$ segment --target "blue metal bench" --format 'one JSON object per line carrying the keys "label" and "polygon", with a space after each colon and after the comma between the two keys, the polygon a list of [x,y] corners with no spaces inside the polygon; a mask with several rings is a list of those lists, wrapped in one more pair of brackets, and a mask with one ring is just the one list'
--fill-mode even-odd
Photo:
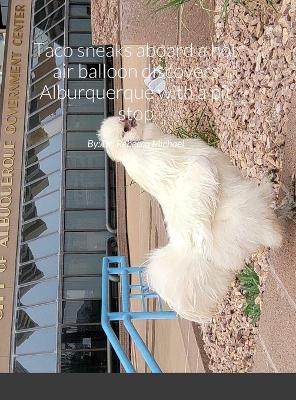
{"label": "blue metal bench", "polygon": [[[160,368],[136,329],[132,321],[135,320],[147,320],[174,319],[178,316],[172,311],[165,311],[160,297],[155,293],[148,290],[143,281],[143,276],[144,268],[140,267],[128,267],[126,261],[126,257],[117,256],[115,257],[106,257],[103,259],[102,272],[102,304],[101,323],[104,330],[110,343],[118,357],[123,367],[127,373],[135,373],[136,371],[130,360],[124,351],[111,325],[111,321],[122,321],[124,326],[142,357],[150,369],[152,373],[162,373]],[[118,275],[121,282],[121,306],[122,310],[119,312],[109,312],[109,281],[114,275]],[[158,311],[147,311],[147,299],[156,299],[158,306]],[[138,299],[141,303],[140,311],[131,311],[131,299]],[[139,284],[131,284],[130,280],[131,276],[136,274],[139,280]],[[138,292],[133,293],[134,289]]]}

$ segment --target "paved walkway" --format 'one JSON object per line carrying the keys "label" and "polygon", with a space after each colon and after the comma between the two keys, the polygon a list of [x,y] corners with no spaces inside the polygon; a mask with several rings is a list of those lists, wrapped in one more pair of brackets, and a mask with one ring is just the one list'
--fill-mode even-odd
{"label": "paved walkway", "polygon": [[[260,335],[255,358],[255,364],[252,372],[296,372],[296,343],[295,339],[296,329],[296,223],[291,221],[283,221],[284,235],[284,243],[280,250],[272,253],[271,258],[271,269],[267,278],[266,287],[263,299],[263,308],[260,323]],[[286,126],[286,139],[282,180],[288,186],[292,174],[296,172],[296,159],[295,155],[296,143],[296,95]]]}
{"label": "paved walkway", "polygon": [[[201,9],[199,4],[187,4],[182,8],[180,13],[177,9],[167,10],[164,12],[155,12],[152,6],[149,6],[147,0],[92,0],[92,11],[93,35],[94,43],[103,44],[118,44],[118,42],[124,45],[142,45],[148,43],[151,45],[166,45],[171,46],[176,45],[189,46],[192,42],[194,46],[203,46],[207,45],[211,34],[211,26],[208,12]],[[213,8],[210,0],[208,7]]]}
{"label": "paved walkway", "polygon": [[[148,321],[150,322],[137,321],[136,326],[144,340],[148,345],[155,358],[164,372],[204,372],[203,362],[200,355],[196,338],[192,325],[186,321],[176,320],[171,321]],[[167,241],[165,229],[160,208],[155,200],[153,199],[127,176],[127,186],[126,190],[127,202],[127,225],[131,265],[140,265],[145,261],[150,250],[164,245]],[[124,79],[123,84],[123,89],[138,90],[144,89],[143,79],[141,79],[141,71],[148,66],[148,60],[145,58],[134,57],[123,57],[122,62],[123,67],[127,69],[131,66],[139,71],[139,79]],[[139,110],[144,113],[149,107],[145,99],[130,101],[126,99],[124,103],[125,110],[129,107],[133,110]],[[134,364],[139,372],[147,372],[143,362],[132,345],[132,360]],[[135,55],[139,46],[131,46]],[[149,307],[154,307],[151,302]]]}

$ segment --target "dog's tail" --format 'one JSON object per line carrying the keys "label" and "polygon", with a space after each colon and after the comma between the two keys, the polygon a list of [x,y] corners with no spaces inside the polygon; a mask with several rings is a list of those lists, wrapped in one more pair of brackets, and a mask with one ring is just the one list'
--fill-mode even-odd
{"label": "dog's tail", "polygon": [[186,251],[177,248],[171,244],[153,252],[148,261],[146,267],[146,278],[148,286],[153,290],[158,293],[165,302],[183,318],[200,323],[205,323],[210,321],[216,310],[218,303],[222,300],[234,278],[234,273],[232,272],[219,269],[205,259],[195,251]]}

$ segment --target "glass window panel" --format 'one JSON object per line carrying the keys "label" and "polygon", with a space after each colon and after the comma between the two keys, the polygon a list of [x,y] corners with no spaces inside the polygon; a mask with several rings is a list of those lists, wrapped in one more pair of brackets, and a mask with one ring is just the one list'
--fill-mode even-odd
{"label": "glass window panel", "polygon": [[90,33],[69,33],[69,45],[72,46],[91,46],[92,44],[92,34]]}
{"label": "glass window panel", "polygon": [[90,32],[92,30],[91,25],[91,19],[81,19],[71,18],[69,24],[69,30],[72,31],[79,31],[84,32],[88,31]]}
{"label": "glass window panel", "polygon": [[53,256],[42,260],[36,261],[20,266],[19,273],[19,284],[23,284],[39,280],[58,276],[58,272],[59,260],[58,256]]}
{"label": "glass window panel", "polygon": [[105,333],[100,325],[96,326],[91,325],[87,326],[82,326],[66,327],[62,329],[62,350],[82,350],[103,349],[107,350],[107,342]]}
{"label": "glass window panel", "polygon": [[66,187],[70,189],[101,189],[105,187],[105,172],[102,170],[67,170],[66,173]]}
{"label": "glass window panel", "polygon": [[[3,4],[0,2],[1,11],[0,28],[1,30],[6,28],[7,24],[8,7],[7,4]],[[6,3],[6,1],[4,2]]]}
{"label": "glass window panel", "polygon": [[30,101],[28,108],[29,115],[30,114],[37,112],[36,111],[42,109],[40,108],[46,107],[50,105],[54,99],[54,94],[55,88],[50,88],[52,89],[48,89],[48,91],[50,94],[50,96],[43,96],[42,98],[38,97]]}
{"label": "glass window panel", "polygon": [[67,151],[66,156],[66,164],[67,168],[75,168],[82,169],[80,168],[89,169],[105,169],[105,152],[103,151],[98,152],[92,150],[90,151]]}
{"label": "glass window panel", "polygon": [[[91,89],[96,89],[95,93],[99,92],[98,93],[99,97],[103,96],[104,82],[101,80],[94,80],[90,81],[84,80],[83,79],[79,81],[69,81],[68,83],[68,87],[70,95],[70,96],[74,96],[78,97],[79,92],[82,95],[79,97],[85,96],[86,92],[86,90]],[[90,71],[90,67],[88,70]],[[72,71],[70,72],[74,72],[76,71]]]}
{"label": "glass window panel", "polygon": [[62,112],[61,101],[59,100],[48,107],[35,114],[29,118],[28,129],[31,130],[40,125],[45,125],[51,120],[61,115]]}
{"label": "glass window panel", "polygon": [[92,149],[92,151],[99,151],[103,148],[99,145],[99,139],[97,135],[97,132],[68,132],[67,135],[67,149],[76,150],[85,150]]}
{"label": "glass window panel", "polygon": [[86,252],[90,251],[95,252],[105,252],[107,244],[107,239],[112,235],[107,232],[65,232],[65,251],[70,252],[82,252],[86,251]]}
{"label": "glass window panel", "polygon": [[[44,46],[40,45],[39,46],[35,45],[34,50],[33,48],[32,62],[31,64],[33,69],[35,67],[42,62],[44,62],[50,58],[52,58],[54,65],[54,59],[56,58],[63,57],[63,52],[58,50],[57,54],[54,52],[54,49],[60,48],[64,46],[64,35],[61,35],[61,36],[55,39],[55,41],[50,44]],[[55,53],[53,57],[49,57],[53,54],[51,53]],[[49,50],[49,48],[53,49],[53,50]]]}
{"label": "glass window panel", "polygon": [[[47,61],[43,63],[31,71],[31,78],[33,85],[36,80],[38,80],[47,75],[53,75],[55,71],[56,72],[57,72],[57,68],[60,68],[62,63],[63,63],[63,57],[58,57],[56,58],[52,57],[47,59]],[[51,71],[50,73],[48,72]]]}
{"label": "glass window panel", "polygon": [[22,236],[21,240],[23,242],[35,239],[39,237],[53,233],[59,231],[60,223],[60,213],[56,212],[43,217],[39,218],[27,223],[22,226]]}
{"label": "glass window panel", "polygon": [[105,209],[105,190],[66,190],[66,208],[75,209]]}
{"label": "glass window panel", "polygon": [[104,99],[100,99],[94,98],[95,99],[82,97],[80,98],[68,99],[67,106],[68,104],[68,112],[75,113],[91,112],[104,113]]}
{"label": "glass window panel", "polygon": [[68,115],[67,118],[67,128],[68,130],[89,131],[97,131],[100,126],[105,116],[101,115],[86,115],[82,114],[80,115]]}
{"label": "glass window panel", "polygon": [[44,258],[51,255],[58,254],[59,248],[59,237],[58,233],[53,235],[47,236],[44,238],[40,238],[36,240],[26,243],[21,246],[20,259],[20,263],[26,263],[39,258]]}
{"label": "glass window panel", "polygon": [[16,357],[14,363],[14,373],[52,373],[56,372],[57,364],[57,354],[41,354],[39,355],[32,355]]}
{"label": "glass window panel", "polygon": [[27,166],[36,162],[56,152],[60,149],[61,149],[62,143],[62,135],[57,135],[52,138],[33,148],[27,151],[26,156],[26,166]]}
{"label": "glass window panel", "polygon": [[59,152],[45,159],[41,160],[37,163],[32,165],[27,168],[26,169],[26,173],[25,180],[26,184],[38,179],[39,179],[55,171],[60,168],[61,160],[61,153]]}
{"label": "glass window panel", "polygon": [[64,373],[107,373],[107,352],[105,351],[74,352],[68,351],[62,353],[61,358],[61,372]]}
{"label": "glass window panel", "polygon": [[70,0],[70,4],[74,4],[79,3],[79,4],[82,3],[90,4],[90,0]]}
{"label": "glass window panel", "polygon": [[105,254],[66,254],[64,257],[64,275],[101,275],[103,257],[105,257]]}
{"label": "glass window panel", "polygon": [[19,288],[18,295],[18,306],[30,306],[36,304],[40,304],[42,303],[56,301],[58,297],[58,279],[50,279],[44,281],[23,287]]}
{"label": "glass window panel", "polygon": [[[32,113],[43,107],[50,102],[53,102],[57,96],[56,94],[58,89],[60,90],[64,88],[64,82],[57,77],[55,69],[43,79],[32,84],[31,89],[30,98],[34,97],[38,95],[38,97],[30,102],[29,107],[29,113]],[[56,88],[49,88],[54,85],[56,85]]]}
{"label": "glass window panel", "polygon": [[106,215],[105,210],[96,210],[94,211],[87,210],[83,211],[65,211],[65,229],[68,230],[99,230],[106,229]]}
{"label": "glass window panel", "polygon": [[90,17],[91,15],[91,6],[89,5],[70,5],[70,16],[79,17]]}
{"label": "glass window panel", "polygon": [[39,27],[38,26],[34,28],[34,41],[38,43],[49,43],[64,32],[65,27],[64,26],[64,19],[61,19],[59,22],[55,21],[52,22],[56,25],[52,26],[54,24],[48,25],[48,23],[46,29],[41,29],[42,22]]}
{"label": "glass window panel", "polygon": [[101,299],[101,277],[68,277],[64,278],[63,293],[63,298],[68,300],[91,299]]}
{"label": "glass window panel", "polygon": [[57,302],[52,303],[40,305],[17,310],[16,319],[16,330],[30,329],[40,327],[44,327],[57,324]]}
{"label": "glass window panel", "polygon": [[101,47],[95,47],[91,46],[90,48],[77,49],[73,49],[73,52],[69,58],[69,63],[76,63],[76,62],[89,64],[90,63],[103,63],[104,61],[104,56],[105,50]]}
{"label": "glass window panel", "polygon": [[35,331],[16,333],[15,338],[15,352],[17,355],[35,353],[48,352],[55,352],[57,345],[57,332],[56,328],[45,328],[43,329],[39,329]]}
{"label": "glass window panel", "polygon": [[32,60],[32,68],[34,68],[31,73],[32,80],[32,84],[36,80],[47,74],[47,73],[55,68],[61,68],[64,61],[64,54],[60,52],[57,53],[59,54],[48,55],[46,58],[44,52],[42,56],[39,61],[37,56],[35,56]]}
{"label": "glass window panel", "polygon": [[49,137],[53,136],[58,133],[62,132],[63,128],[63,123],[62,116],[58,116],[60,117],[54,119],[42,126],[29,133],[27,137],[27,147],[31,147],[36,145],[41,142],[43,142],[49,138]]}
{"label": "glass window panel", "polygon": [[24,201],[27,202],[31,201],[38,197],[45,195],[56,190],[60,188],[61,182],[61,171],[56,172],[56,173],[49,175],[43,179],[40,180],[30,185],[26,186],[24,196]]}
{"label": "glass window panel", "polygon": [[24,206],[23,211],[23,217],[24,221],[28,221],[34,218],[40,217],[51,212],[59,209],[60,205],[60,192],[58,191],[50,194],[39,199],[34,202],[29,203]]}
{"label": "glass window panel", "polygon": [[53,0],[36,0],[35,5],[34,11],[35,13],[47,4]]}
{"label": "glass window panel", "polygon": [[[61,9],[57,10],[63,3],[61,1],[55,0],[46,5],[46,7],[45,7],[36,13],[34,17],[34,25],[35,25],[39,24],[40,28],[40,29],[44,30],[47,26],[51,26],[61,18],[59,14],[58,13],[64,12],[64,7],[61,7]],[[46,17],[46,21],[41,21],[45,19]],[[58,10],[55,12],[53,11]]]}
{"label": "glass window panel", "polygon": [[85,300],[81,301],[63,301],[63,324],[76,324],[95,323],[99,323],[101,319],[101,300]]}

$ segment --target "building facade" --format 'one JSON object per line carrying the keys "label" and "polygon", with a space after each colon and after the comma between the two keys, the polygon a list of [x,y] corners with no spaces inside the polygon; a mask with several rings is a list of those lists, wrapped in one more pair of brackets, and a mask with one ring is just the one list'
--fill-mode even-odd
{"label": "building facade", "polygon": [[[101,259],[107,254],[117,254],[116,221],[115,167],[99,145],[96,133],[103,118],[113,114],[113,102],[105,99],[104,94],[113,84],[104,72],[112,67],[112,60],[108,55],[108,46],[92,47],[90,0],[13,0],[9,2],[0,0],[3,22],[7,23],[1,94],[0,204],[0,372],[115,372],[119,369],[100,324],[101,286]],[[117,282],[111,282],[110,301],[112,307],[117,308]],[[95,93],[96,97],[89,98],[89,93]]]}

